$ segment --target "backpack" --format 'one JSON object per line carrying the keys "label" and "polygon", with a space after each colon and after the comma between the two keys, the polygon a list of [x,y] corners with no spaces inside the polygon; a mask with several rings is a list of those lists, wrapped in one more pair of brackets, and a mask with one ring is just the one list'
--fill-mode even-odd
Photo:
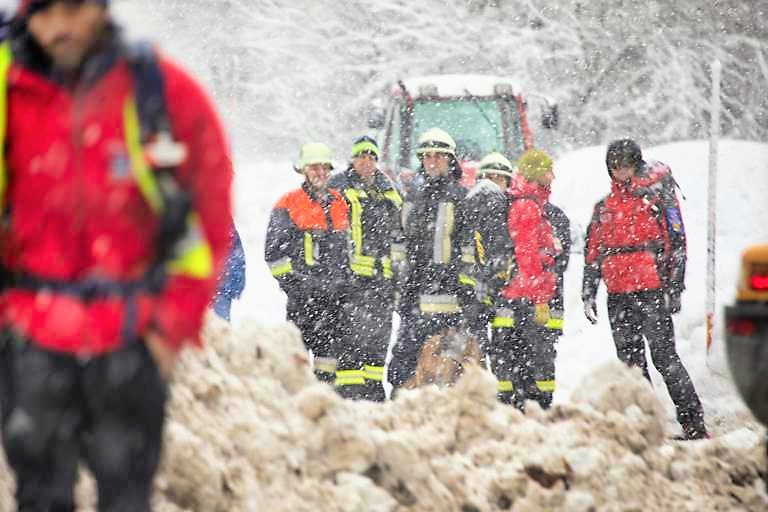
{"label": "backpack", "polygon": [[684,280],[687,258],[687,250],[686,235],[679,201],[676,193],[680,188],[669,166],[659,161],[647,161],[633,181],[634,186],[633,192],[651,204],[651,208],[659,224],[668,231],[671,248],[671,257],[665,273],[665,287],[670,291],[679,293],[685,288]]}

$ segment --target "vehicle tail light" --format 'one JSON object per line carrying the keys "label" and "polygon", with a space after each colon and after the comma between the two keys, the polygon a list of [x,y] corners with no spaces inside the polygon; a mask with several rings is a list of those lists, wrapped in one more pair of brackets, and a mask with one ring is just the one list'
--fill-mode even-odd
{"label": "vehicle tail light", "polygon": [[768,274],[752,274],[750,277],[750,285],[753,290],[758,291],[768,291]]}
{"label": "vehicle tail light", "polygon": [[755,321],[749,319],[739,318],[734,318],[727,321],[726,329],[729,334],[739,336],[751,336],[756,334],[758,327]]}

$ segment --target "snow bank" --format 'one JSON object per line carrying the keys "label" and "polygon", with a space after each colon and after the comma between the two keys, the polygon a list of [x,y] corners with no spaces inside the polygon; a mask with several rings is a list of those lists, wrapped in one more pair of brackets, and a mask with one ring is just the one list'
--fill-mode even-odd
{"label": "snow bank", "polygon": [[[495,380],[484,370],[471,369],[455,388],[441,391],[433,388],[403,392],[396,401],[382,404],[342,401],[329,386],[315,382],[296,329],[286,325],[263,328],[245,321],[236,332],[211,315],[206,331],[207,345],[203,351],[187,352],[179,365],[172,391],[165,455],[157,485],[154,509],[158,512],[288,510],[358,511],[505,510],[523,511],[704,510],[764,510],[768,505],[757,471],[765,466],[762,441],[752,430],[743,429],[714,440],[684,443],[666,441],[665,411],[640,373],[615,362],[597,368],[573,391],[570,404],[557,405],[547,413],[531,402],[526,416],[495,401]],[[79,491],[86,510],[92,510],[93,486],[86,478]],[[0,493],[0,511],[12,510],[7,496]],[[8,484],[8,475],[0,470],[0,482]]]}

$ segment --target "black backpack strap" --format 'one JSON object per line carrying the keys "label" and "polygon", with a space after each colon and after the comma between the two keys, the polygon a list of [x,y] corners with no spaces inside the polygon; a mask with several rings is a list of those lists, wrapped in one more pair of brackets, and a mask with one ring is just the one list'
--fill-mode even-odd
{"label": "black backpack strap", "polygon": [[171,132],[171,126],[167,109],[164,78],[154,48],[147,42],[138,42],[129,46],[127,53],[134,80],[136,105],[141,125],[142,142],[146,142],[157,133],[164,132]]}

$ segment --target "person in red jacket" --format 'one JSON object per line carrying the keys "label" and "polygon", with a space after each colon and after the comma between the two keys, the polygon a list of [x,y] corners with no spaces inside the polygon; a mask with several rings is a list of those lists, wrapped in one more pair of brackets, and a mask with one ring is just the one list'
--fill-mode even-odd
{"label": "person in red jacket", "polygon": [[[611,143],[607,149],[606,164],[612,181],[610,194],[596,205],[586,236],[584,277],[582,295],[587,318],[593,323],[597,323],[596,300],[599,282],[604,280],[608,293],[607,303],[610,322],[618,358],[629,365],[639,367],[650,382],[645,355],[645,343],[647,339],[654,365],[662,376],[675,406],[677,418],[682,427],[684,440],[708,437],[700,401],[689,375],[676,351],[674,329],[671,312],[679,309],[667,297],[666,285],[672,276],[681,274],[674,264],[678,257],[669,238],[675,228],[670,227],[665,213],[654,196],[637,194],[637,188],[644,185],[645,177],[639,173],[644,167],[641,151],[634,141],[623,139]],[[683,283],[676,283],[676,293]]]}
{"label": "person in red jacket", "polygon": [[508,226],[514,249],[515,265],[510,274],[510,279],[501,292],[503,299],[492,321],[492,368],[497,378],[500,401],[510,403],[523,411],[525,399],[537,400],[545,409],[551,405],[554,379],[554,344],[548,342],[545,326],[550,319],[549,304],[555,293],[556,277],[552,270],[559,250],[544,209],[554,177],[552,159],[540,150],[532,149],[525,152],[517,162],[518,171],[509,188],[510,202]]}
{"label": "person in red jacket", "polygon": [[151,51],[156,74],[167,102],[155,97],[158,126],[141,114],[140,90],[151,82],[133,71],[134,56],[110,16],[106,0],[24,0],[8,44],[0,49],[1,96],[4,151],[0,177],[3,218],[0,237],[3,286],[0,295],[0,384],[6,397],[2,413],[3,444],[15,478],[18,510],[74,510],[73,491],[79,459],[87,463],[97,482],[100,511],[147,511],[161,448],[168,381],[180,348],[199,344],[203,317],[216,285],[216,277],[229,247],[231,163],[222,129],[211,105],[199,86],[173,63]]}

